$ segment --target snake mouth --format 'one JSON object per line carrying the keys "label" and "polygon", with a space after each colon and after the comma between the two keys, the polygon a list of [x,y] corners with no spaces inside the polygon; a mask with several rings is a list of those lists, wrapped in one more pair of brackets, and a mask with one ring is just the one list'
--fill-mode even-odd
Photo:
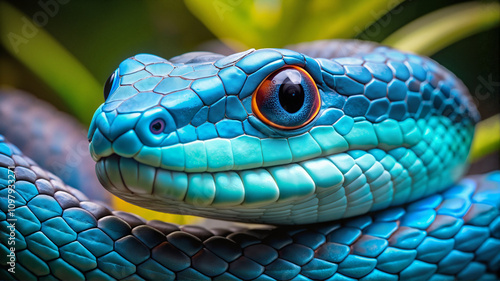
{"label": "snake mouth", "polygon": [[[376,205],[363,170],[354,162],[359,161],[366,162],[367,156],[376,167],[377,184],[386,187],[390,184],[391,177],[369,152],[359,150],[322,157],[296,163],[237,171],[209,172],[189,172],[175,171],[154,167],[141,163],[132,158],[121,157],[116,155],[102,158],[96,163],[96,171],[99,179],[106,189],[128,202],[161,212],[195,215],[227,220],[239,220],[249,222],[280,224],[301,224],[325,221],[356,215],[366,212]],[[378,207],[388,206],[384,203]]]}
{"label": "snake mouth", "polygon": [[[210,206],[214,208],[229,208],[238,206],[243,208],[264,206],[274,203],[287,203],[305,198],[317,192],[317,189],[330,189],[340,187],[344,180],[343,173],[328,158],[319,158],[301,162],[269,167],[235,171],[207,172],[187,172],[164,169],[147,165],[130,158],[113,155],[99,159],[96,165],[98,177],[104,187],[125,197],[134,196],[152,197],[170,202],[182,202],[188,205],[201,207]],[[333,157],[340,164],[343,160],[339,157]]]}

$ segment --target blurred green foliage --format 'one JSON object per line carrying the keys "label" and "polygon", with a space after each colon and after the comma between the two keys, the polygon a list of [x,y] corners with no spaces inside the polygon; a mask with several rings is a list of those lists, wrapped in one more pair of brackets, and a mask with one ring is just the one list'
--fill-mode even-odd
{"label": "blurred green foliage", "polygon": [[261,0],[248,1],[240,0],[225,1],[221,0],[210,1],[200,0],[185,0],[187,6],[213,33],[226,42],[233,45],[237,48],[249,48],[282,47],[288,44],[331,38],[352,38],[362,31],[364,26],[368,26],[397,6],[402,0],[369,0],[347,1],[331,1],[317,0],[309,1],[295,0],[281,1],[273,0],[269,1]]}
{"label": "blurred green foliage", "polygon": [[452,44],[469,36],[491,28],[499,24],[500,20],[500,3],[494,3],[468,2],[466,3],[458,4],[435,11],[424,16],[399,29],[388,37],[382,43],[396,48],[401,50],[405,50],[429,56],[442,49]]}

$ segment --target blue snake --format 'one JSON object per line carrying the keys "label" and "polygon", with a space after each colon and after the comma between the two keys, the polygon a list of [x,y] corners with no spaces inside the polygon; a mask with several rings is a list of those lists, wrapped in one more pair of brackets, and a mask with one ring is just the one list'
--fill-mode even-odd
{"label": "blue snake", "polygon": [[[2,242],[0,246],[3,268],[0,279],[43,280],[444,280],[496,279],[500,268],[500,172],[460,180],[467,168],[467,156],[479,115],[464,85],[451,73],[430,59],[370,43],[355,41],[321,41],[294,46],[287,49],[253,49],[228,56],[204,52],[189,53],[167,60],[150,54],[139,54],[122,62],[106,83],[104,91],[105,102],[97,109],[89,129],[90,154],[96,162],[97,177],[106,189],[125,200],[158,211],[245,222],[280,225],[274,228],[230,229],[207,229],[197,226],[179,226],[157,221],[147,221],[131,213],[113,211],[100,204],[90,201],[80,192],[64,184],[57,176],[45,171],[4,138],[0,136],[0,177]],[[10,272],[9,258],[11,241],[15,246],[15,273]],[[9,202],[11,192],[17,199],[13,210]],[[16,219],[14,228],[9,216],[13,211]]]}

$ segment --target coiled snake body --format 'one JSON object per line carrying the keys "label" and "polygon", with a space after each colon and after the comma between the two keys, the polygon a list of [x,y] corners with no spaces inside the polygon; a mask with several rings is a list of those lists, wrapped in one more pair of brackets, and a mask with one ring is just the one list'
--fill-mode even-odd
{"label": "coiled snake body", "polygon": [[[105,90],[105,102],[96,112],[89,130],[90,150],[100,182],[110,191],[124,199],[157,210],[231,220],[283,225],[272,229],[228,230],[174,225],[156,221],[146,221],[130,213],[115,212],[85,199],[81,193],[65,185],[56,177],[40,168],[2,137],[0,145],[0,183],[3,213],[0,217],[3,235],[0,251],[5,263],[2,279],[191,280],[402,280],[495,279],[500,266],[500,173],[464,179],[449,189],[463,174],[475,124],[479,118],[464,86],[454,75],[429,59],[371,44],[354,41],[326,41],[294,46],[299,52],[283,49],[251,50],[226,57],[211,53],[189,53],[167,60],[151,55],[141,54],[125,60],[108,80]],[[16,229],[10,230],[8,193],[15,189]],[[8,271],[9,235],[15,240],[16,274]],[[8,185],[14,171],[16,188]]]}

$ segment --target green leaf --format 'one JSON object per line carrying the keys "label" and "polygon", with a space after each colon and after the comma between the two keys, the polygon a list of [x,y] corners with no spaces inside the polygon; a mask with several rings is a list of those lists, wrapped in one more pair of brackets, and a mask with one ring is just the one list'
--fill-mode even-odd
{"label": "green leaf", "polygon": [[468,3],[458,4],[435,11],[416,20],[401,28],[385,39],[382,43],[398,49],[417,53],[429,56],[442,49],[462,39],[498,25],[500,21],[500,4],[495,2],[491,3],[469,2]]}
{"label": "green leaf", "polygon": [[63,98],[66,103],[79,120],[87,124],[89,123],[95,110],[99,106],[101,99],[102,87],[83,65],[69,52],[62,46],[42,28],[34,24],[32,20],[10,5],[3,1],[0,4],[0,41],[5,49],[32,71]]}
{"label": "green leaf", "polygon": [[500,150],[500,113],[482,121],[477,125],[475,134],[471,149],[469,158],[470,162],[474,162],[489,154]]}
{"label": "green leaf", "polygon": [[347,1],[330,1],[314,0],[310,1],[292,0],[273,0],[269,1],[259,0],[216,0],[212,1],[200,0],[185,0],[186,4],[193,14],[199,18],[214,34],[234,48],[242,50],[247,48],[280,47],[290,44],[329,38],[352,38],[378,19],[404,0],[369,0]]}

